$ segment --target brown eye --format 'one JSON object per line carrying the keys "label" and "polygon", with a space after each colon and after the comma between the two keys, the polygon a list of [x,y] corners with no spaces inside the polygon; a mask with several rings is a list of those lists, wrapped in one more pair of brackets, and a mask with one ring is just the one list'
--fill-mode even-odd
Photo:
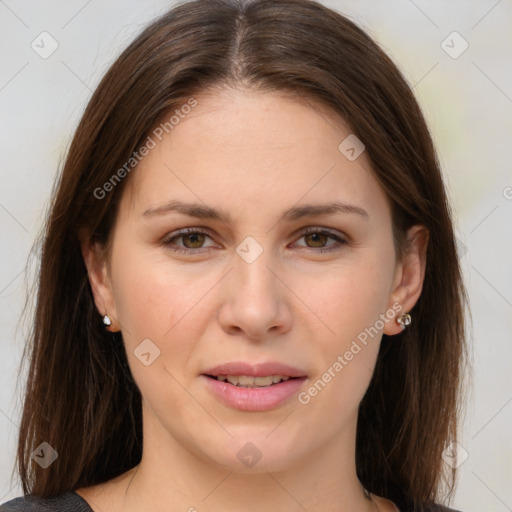
{"label": "brown eye", "polygon": [[197,232],[198,233],[193,233],[189,234],[181,235],[183,241],[183,245],[188,248],[201,248],[204,243],[205,239],[205,235],[201,233]]}
{"label": "brown eye", "polygon": [[313,243],[307,245],[310,247],[316,248],[320,247],[324,247],[327,242],[327,240],[332,237],[325,235],[327,234],[316,232],[318,233],[311,233],[304,235],[305,240],[308,241],[308,240]]}
{"label": "brown eye", "polygon": [[[191,228],[170,235],[163,240],[163,245],[172,250],[185,253],[204,252],[197,249],[208,249],[214,246],[211,242],[214,242],[209,234],[200,230]],[[207,245],[209,240],[211,241],[209,245]]]}
{"label": "brown eye", "polygon": [[[309,249],[319,249],[312,252],[322,252],[333,251],[341,248],[348,243],[340,234],[331,232],[325,229],[315,228],[309,228],[302,233],[300,240],[304,240],[305,244],[298,244],[298,247]],[[334,241],[329,243],[329,240]]]}

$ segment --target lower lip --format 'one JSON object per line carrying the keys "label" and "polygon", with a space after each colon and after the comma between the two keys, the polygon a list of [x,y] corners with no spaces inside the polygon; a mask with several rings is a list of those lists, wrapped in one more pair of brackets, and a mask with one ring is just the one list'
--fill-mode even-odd
{"label": "lower lip", "polygon": [[221,381],[204,375],[200,375],[208,387],[218,399],[227,405],[236,409],[246,411],[263,411],[275,408],[282,404],[298,393],[307,377],[291,379],[266,387],[246,388],[233,385],[226,381]]}

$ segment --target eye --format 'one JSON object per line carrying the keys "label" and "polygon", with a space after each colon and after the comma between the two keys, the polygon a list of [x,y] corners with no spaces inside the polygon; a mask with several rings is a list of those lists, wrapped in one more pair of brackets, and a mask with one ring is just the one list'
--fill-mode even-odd
{"label": "eye", "polygon": [[[194,249],[203,249],[210,246],[204,246],[205,240],[210,237],[209,234],[196,228],[188,228],[176,233],[170,235],[163,240],[163,244],[173,250],[179,252],[202,252],[200,251],[194,251]],[[181,239],[183,245],[176,245],[175,241]]]}
{"label": "eye", "polygon": [[[211,237],[207,232],[197,228],[187,228],[176,233],[172,233],[161,242],[171,250],[184,253],[205,252],[199,250],[216,246],[214,245],[204,246],[205,242],[208,238],[213,241]],[[297,245],[314,251],[312,252],[325,252],[335,250],[348,243],[347,241],[338,234],[327,230],[324,228],[308,228],[302,233],[300,238],[306,239],[306,245]],[[329,239],[334,240],[334,243],[326,244]],[[181,240],[181,245],[175,242]]]}
{"label": "eye", "polygon": [[[300,245],[300,247],[305,247],[309,249],[320,249],[315,252],[325,252],[338,249],[342,246],[348,243],[347,241],[338,234],[326,230],[321,228],[307,228],[300,237],[305,239],[307,244],[312,244],[310,245]],[[326,245],[327,240],[330,239],[335,240],[335,243],[333,243]]]}

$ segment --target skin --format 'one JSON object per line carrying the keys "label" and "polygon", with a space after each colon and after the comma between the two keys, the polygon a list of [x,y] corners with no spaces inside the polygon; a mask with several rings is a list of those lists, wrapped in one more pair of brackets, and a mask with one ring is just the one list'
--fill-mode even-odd
{"label": "skin", "polygon": [[[153,149],[128,179],[114,230],[110,260],[103,259],[100,249],[82,238],[82,250],[98,312],[113,319],[112,331],[121,330],[131,370],[143,396],[144,445],[142,463],[119,477],[100,485],[77,490],[95,511],[110,512],[149,510],[219,512],[285,510],[292,512],[378,510],[364,495],[355,470],[356,412],[373,374],[382,334],[395,335],[403,329],[394,320],[386,322],[384,328],[305,406],[294,397],[272,411],[242,412],[218,402],[198,376],[212,365],[239,360],[256,362],[277,361],[302,369],[309,377],[301,390],[307,390],[350,347],[353,340],[397,302],[408,313],[420,297],[425,268],[426,230],[420,225],[409,229],[410,252],[399,262],[393,244],[390,207],[365,154],[350,162],[337,147],[352,132],[339,118],[319,105],[279,93],[221,89],[195,96],[199,104]],[[204,204],[230,214],[229,222],[195,218],[177,212],[143,217],[144,210],[160,206],[173,199]],[[334,200],[364,208],[369,218],[352,213],[338,213],[289,221],[281,218],[284,211],[296,205],[328,203]],[[262,246],[262,254],[250,265],[235,252],[238,245],[250,235]],[[186,227],[207,228],[206,238],[174,237],[174,247],[189,248],[190,254],[176,252],[163,243],[175,232]],[[147,337],[160,349],[160,355],[147,367],[133,354],[136,347]],[[263,457],[251,469],[243,466],[236,454],[248,441],[257,446]],[[327,229],[348,241],[344,246],[328,236],[302,235],[307,226]],[[376,496],[372,497],[381,512],[395,510],[391,502]]]}

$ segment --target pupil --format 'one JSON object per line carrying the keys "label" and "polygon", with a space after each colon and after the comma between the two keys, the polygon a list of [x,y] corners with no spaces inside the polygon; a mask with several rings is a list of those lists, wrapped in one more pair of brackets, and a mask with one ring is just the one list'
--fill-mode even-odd
{"label": "pupil", "polygon": [[193,234],[189,234],[184,237],[184,244],[186,247],[190,247],[190,244],[186,243],[186,240],[191,240],[192,247],[190,248],[197,248],[197,245],[193,245],[195,244],[199,244],[199,248],[204,242],[204,235],[203,235],[199,233],[191,233]]}
{"label": "pupil", "polygon": [[313,245],[314,247],[318,247],[323,245],[325,242],[326,235],[319,233],[314,233],[307,235],[311,238],[313,238],[313,243],[318,245]]}

